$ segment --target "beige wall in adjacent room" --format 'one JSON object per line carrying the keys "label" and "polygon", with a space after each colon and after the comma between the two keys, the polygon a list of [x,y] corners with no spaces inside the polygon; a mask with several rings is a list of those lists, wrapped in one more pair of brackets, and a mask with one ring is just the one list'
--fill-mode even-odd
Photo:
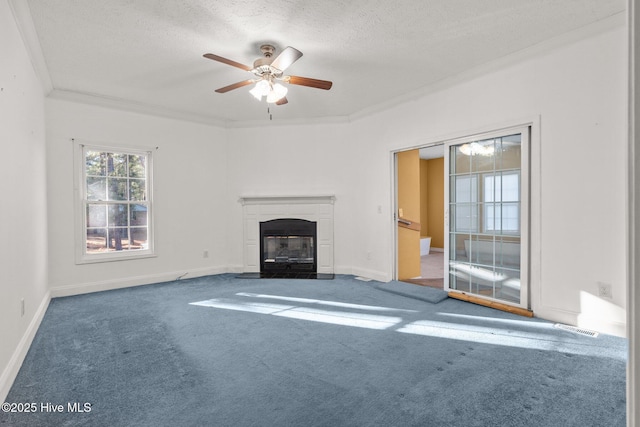
{"label": "beige wall in adjacent room", "polygon": [[[409,150],[397,154],[398,188],[398,216],[415,223],[420,221],[420,193],[420,165],[419,150]],[[398,276],[400,280],[417,277],[421,275],[420,254],[420,231],[398,227]]]}
{"label": "beige wall in adjacent room", "polygon": [[431,248],[444,248],[444,158],[437,158],[435,159],[420,159],[420,165],[421,197],[421,222],[422,226],[421,233],[421,237],[431,237]]}

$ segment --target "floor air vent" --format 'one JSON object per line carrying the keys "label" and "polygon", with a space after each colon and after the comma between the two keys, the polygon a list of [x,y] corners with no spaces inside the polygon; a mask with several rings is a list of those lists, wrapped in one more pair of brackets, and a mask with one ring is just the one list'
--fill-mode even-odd
{"label": "floor air vent", "polygon": [[598,336],[598,332],[593,331],[568,325],[558,323],[553,325],[555,326],[553,327],[564,330],[578,334],[587,336],[594,337],[594,338]]}

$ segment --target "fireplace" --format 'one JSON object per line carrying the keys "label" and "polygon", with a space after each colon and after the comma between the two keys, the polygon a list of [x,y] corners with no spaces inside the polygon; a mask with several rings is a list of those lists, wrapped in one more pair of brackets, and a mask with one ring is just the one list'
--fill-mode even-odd
{"label": "fireplace", "polygon": [[[335,195],[304,195],[302,196],[243,196],[238,200],[242,205],[243,239],[243,263],[239,277],[248,278],[289,278],[334,279],[334,211]],[[267,240],[267,257],[265,257],[265,239],[262,234],[266,231],[272,237]],[[276,249],[286,247],[290,253],[278,255]],[[306,251],[313,249],[313,255],[309,256]],[[299,252],[297,256],[291,255],[291,251]],[[288,224],[281,222],[295,220]]]}
{"label": "fireplace", "polygon": [[317,222],[301,219],[285,218],[260,222],[260,272],[262,277],[305,277],[317,274]]}

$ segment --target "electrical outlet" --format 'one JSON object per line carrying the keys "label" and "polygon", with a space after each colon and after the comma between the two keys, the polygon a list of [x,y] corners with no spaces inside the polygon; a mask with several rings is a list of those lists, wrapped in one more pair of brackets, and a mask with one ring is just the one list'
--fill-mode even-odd
{"label": "electrical outlet", "polygon": [[203,258],[208,258],[209,256],[209,252],[208,250],[204,250],[203,253]]}
{"label": "electrical outlet", "polygon": [[367,260],[371,260],[372,259],[372,255],[371,251],[368,251],[366,254],[366,258]]}
{"label": "electrical outlet", "polygon": [[23,317],[25,313],[25,301],[23,297],[21,300],[21,317]]}
{"label": "electrical outlet", "polygon": [[598,296],[604,298],[611,299],[613,298],[612,291],[612,285],[607,283],[598,282]]}

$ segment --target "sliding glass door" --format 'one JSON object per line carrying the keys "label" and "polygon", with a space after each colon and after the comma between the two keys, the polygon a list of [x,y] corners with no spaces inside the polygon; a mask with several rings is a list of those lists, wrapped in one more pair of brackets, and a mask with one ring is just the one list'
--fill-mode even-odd
{"label": "sliding glass door", "polygon": [[445,155],[446,180],[445,203],[447,208],[446,221],[448,239],[445,250],[447,258],[448,273],[445,278],[445,288],[521,307],[528,308],[528,230],[529,216],[528,193],[529,178],[528,159],[529,135],[528,127],[449,142],[446,146]]}

